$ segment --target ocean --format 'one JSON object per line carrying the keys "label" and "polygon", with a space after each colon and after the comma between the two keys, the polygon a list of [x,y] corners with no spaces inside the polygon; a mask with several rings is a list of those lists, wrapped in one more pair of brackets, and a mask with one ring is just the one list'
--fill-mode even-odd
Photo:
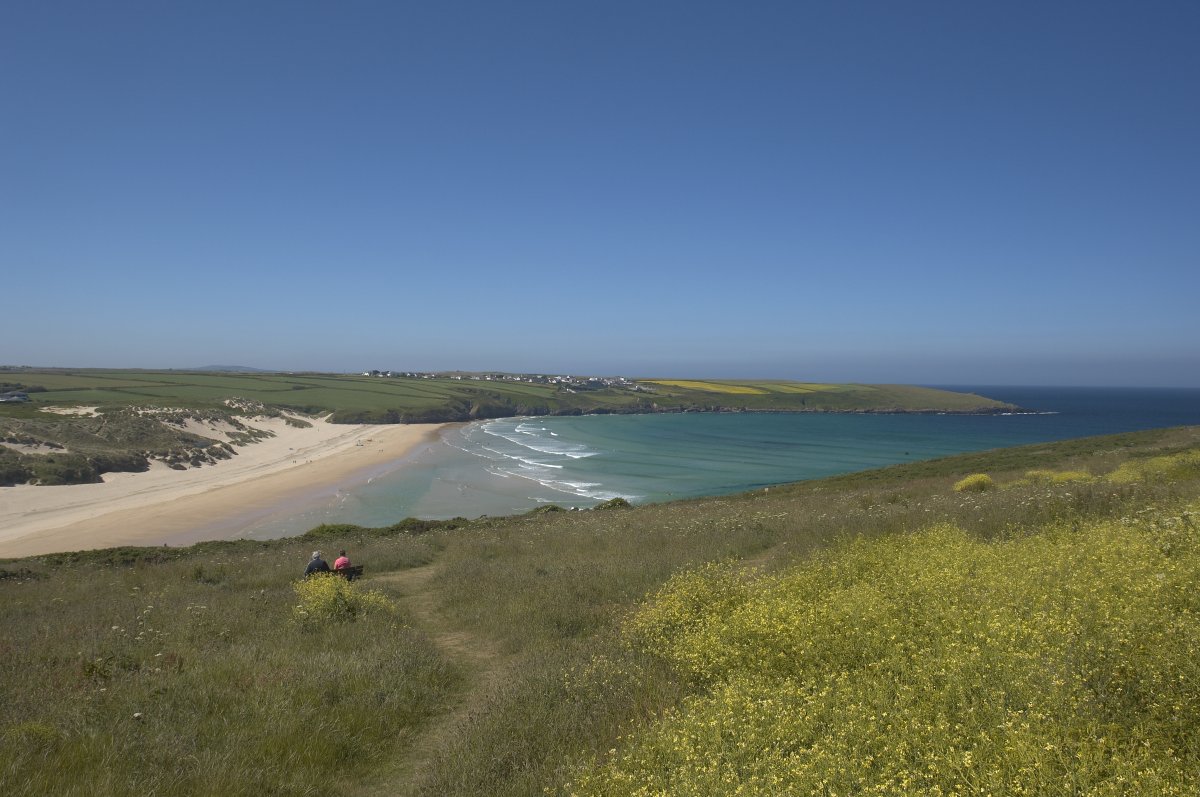
{"label": "ocean", "polygon": [[382,527],[407,517],[434,518],[494,516],[522,513],[544,504],[586,508],[618,496],[636,504],[729,493],[961,453],[1040,442],[1188,424],[1200,424],[1200,389],[1076,388],[941,385],[1016,404],[1029,412],[997,416],[751,413],[725,414],[708,413],[510,418],[454,426],[444,431],[439,441],[422,446],[403,459],[304,505],[288,507],[244,530],[242,536],[265,538],[298,534],[321,523],[348,523]]}

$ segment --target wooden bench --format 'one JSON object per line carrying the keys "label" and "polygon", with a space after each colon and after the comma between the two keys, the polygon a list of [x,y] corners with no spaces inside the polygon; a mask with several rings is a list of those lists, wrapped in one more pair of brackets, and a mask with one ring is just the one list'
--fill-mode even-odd
{"label": "wooden bench", "polygon": [[362,565],[358,565],[330,571],[334,574],[342,576],[348,580],[352,581],[362,576],[364,568]]}

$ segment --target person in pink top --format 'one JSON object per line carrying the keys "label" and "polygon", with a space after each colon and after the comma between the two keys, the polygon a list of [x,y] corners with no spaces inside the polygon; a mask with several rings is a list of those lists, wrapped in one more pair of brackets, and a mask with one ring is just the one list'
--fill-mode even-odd
{"label": "person in pink top", "polygon": [[333,564],[333,570],[338,571],[350,567],[351,563],[346,554],[346,550],[341,550],[338,557]]}

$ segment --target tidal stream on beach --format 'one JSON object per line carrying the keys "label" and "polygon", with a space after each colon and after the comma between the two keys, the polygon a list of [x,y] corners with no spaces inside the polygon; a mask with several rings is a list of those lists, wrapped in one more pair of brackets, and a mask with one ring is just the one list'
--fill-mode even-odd
{"label": "tidal stream on beach", "polygon": [[406,517],[433,518],[493,516],[521,513],[545,504],[585,508],[617,496],[638,504],[734,492],[979,450],[1126,431],[1200,423],[1200,389],[961,387],[957,388],[1013,403],[1031,412],[1000,415],[781,413],[708,413],[508,418],[447,427],[437,441],[421,445],[407,456],[304,506],[286,507],[238,535],[259,538],[295,535],[322,523],[350,523],[384,527]]}

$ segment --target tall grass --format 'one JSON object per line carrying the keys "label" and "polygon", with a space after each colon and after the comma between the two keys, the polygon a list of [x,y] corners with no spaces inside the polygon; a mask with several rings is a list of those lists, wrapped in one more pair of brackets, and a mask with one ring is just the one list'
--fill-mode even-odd
{"label": "tall grass", "polygon": [[6,635],[0,660],[2,747],[0,777],[8,793],[35,795],[232,794],[311,794],[318,783],[323,793],[350,793],[333,778],[335,772],[359,777],[396,752],[436,712],[459,681],[457,669],[397,613],[366,614],[354,622],[298,623],[292,619],[297,599],[291,586],[303,556],[294,549],[286,559],[277,550],[255,555],[217,557],[114,569],[103,566],[60,569],[43,578],[5,582],[3,616],[7,627],[21,632]]}

